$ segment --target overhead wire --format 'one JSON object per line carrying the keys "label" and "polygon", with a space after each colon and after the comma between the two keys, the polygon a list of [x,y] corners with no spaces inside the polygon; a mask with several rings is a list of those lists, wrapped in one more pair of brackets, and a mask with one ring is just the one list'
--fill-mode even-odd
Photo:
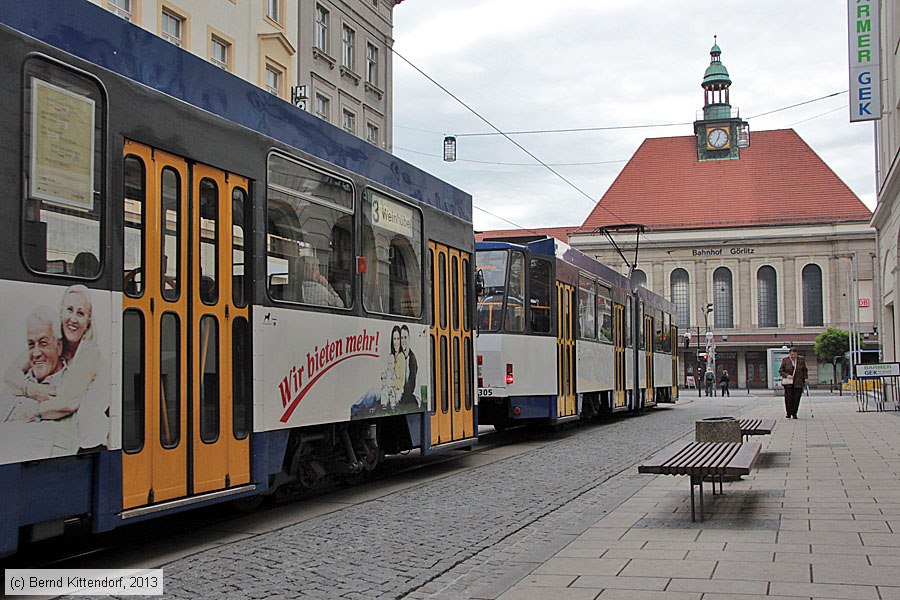
{"label": "overhead wire", "polygon": [[560,173],[501,130],[486,118],[410,61],[392,47],[388,46],[393,54],[398,57],[433,84],[443,91],[473,114],[480,120],[543,166],[588,200],[593,207],[599,207],[623,224],[627,224],[627,221],[607,208],[602,206],[599,201],[595,201],[591,196]]}
{"label": "overhead wire", "polygon": [[[531,163],[514,163],[491,161],[483,161],[471,159],[465,159],[457,158],[457,162],[467,162],[481,164],[504,166],[540,167],[543,165]],[[553,166],[589,166],[627,162],[627,159],[621,159],[617,160],[598,161],[571,163],[549,163]],[[397,146],[393,149],[436,158],[442,158],[441,155],[414,150]]]}
{"label": "overhead wire", "polygon": [[[600,200],[595,201],[591,196],[557,171],[549,164],[541,159],[509,136],[518,135],[545,133],[561,133],[648,128],[658,127],[679,126],[690,124],[686,122],[680,123],[649,124],[599,127],[516,131],[504,132],[473,108],[413,63],[394,48],[389,46],[391,52],[491,128],[494,132],[485,132],[454,134],[458,137],[467,137],[501,135],[511,143],[587,199],[595,208],[599,208],[611,215],[623,224],[627,224],[627,221],[609,209],[601,205]],[[776,113],[837,96],[848,92],[850,90],[843,90],[747,117],[748,120]],[[473,203],[473,207],[521,229],[521,226],[482,208]],[[796,123],[801,123],[840,110],[835,109]],[[504,164],[484,161],[467,160],[466,162],[479,162],[483,164]],[[414,153],[428,155],[430,154],[409,150],[405,150]],[[437,131],[419,130],[440,135]],[[606,164],[606,162],[626,162],[624,161],[605,161],[597,164]],[[567,165],[561,164],[555,166],[578,166],[574,164]],[[649,241],[641,231],[637,233]],[[406,127],[404,128],[416,130],[415,128]],[[534,229],[526,229],[535,233]]]}

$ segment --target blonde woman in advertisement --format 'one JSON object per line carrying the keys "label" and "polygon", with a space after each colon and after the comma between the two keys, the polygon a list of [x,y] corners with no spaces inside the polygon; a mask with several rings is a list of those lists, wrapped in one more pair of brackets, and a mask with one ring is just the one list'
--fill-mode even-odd
{"label": "blonde woman in advertisement", "polygon": [[60,310],[62,334],[62,358],[66,365],[66,377],[56,386],[26,381],[25,375],[28,370],[28,356],[24,355],[6,371],[4,378],[6,383],[16,394],[28,397],[39,402],[40,419],[61,419],[74,414],[77,428],[78,452],[85,452],[98,450],[106,446],[109,433],[108,402],[98,393],[87,393],[99,373],[101,362],[101,355],[95,340],[92,323],[92,304],[88,288],[79,284],[67,288],[63,295]]}
{"label": "blonde woman in advertisement", "polygon": [[393,326],[391,333],[390,356],[383,381],[382,392],[382,407],[393,409],[399,404],[402,395],[406,374],[407,363],[406,356],[401,348],[401,330],[399,326]]}

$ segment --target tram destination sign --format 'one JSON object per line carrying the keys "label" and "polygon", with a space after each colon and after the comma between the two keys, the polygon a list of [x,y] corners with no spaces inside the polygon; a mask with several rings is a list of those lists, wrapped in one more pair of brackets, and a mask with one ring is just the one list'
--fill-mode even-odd
{"label": "tram destination sign", "polygon": [[894,362],[892,363],[886,363],[864,364],[856,365],[856,377],[861,378],[892,377],[900,377],[900,363]]}

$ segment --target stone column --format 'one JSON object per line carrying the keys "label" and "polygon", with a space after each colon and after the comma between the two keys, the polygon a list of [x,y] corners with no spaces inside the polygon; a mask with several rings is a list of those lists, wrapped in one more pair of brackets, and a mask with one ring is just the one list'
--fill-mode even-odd
{"label": "stone column", "polygon": [[798,326],[796,299],[796,260],[793,258],[785,258],[783,264],[783,282],[782,280],[784,302],[782,320],[786,328],[793,329]]}

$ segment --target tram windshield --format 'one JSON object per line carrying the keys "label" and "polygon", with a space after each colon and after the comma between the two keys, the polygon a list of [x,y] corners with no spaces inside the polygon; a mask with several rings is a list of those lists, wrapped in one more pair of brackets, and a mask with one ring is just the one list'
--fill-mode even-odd
{"label": "tram windshield", "polygon": [[509,258],[509,250],[492,250],[490,251],[479,251],[476,255],[477,269],[481,274],[484,284],[478,297],[477,310],[477,321],[480,331],[499,331],[502,326],[504,312],[503,308],[506,295],[506,287]]}

